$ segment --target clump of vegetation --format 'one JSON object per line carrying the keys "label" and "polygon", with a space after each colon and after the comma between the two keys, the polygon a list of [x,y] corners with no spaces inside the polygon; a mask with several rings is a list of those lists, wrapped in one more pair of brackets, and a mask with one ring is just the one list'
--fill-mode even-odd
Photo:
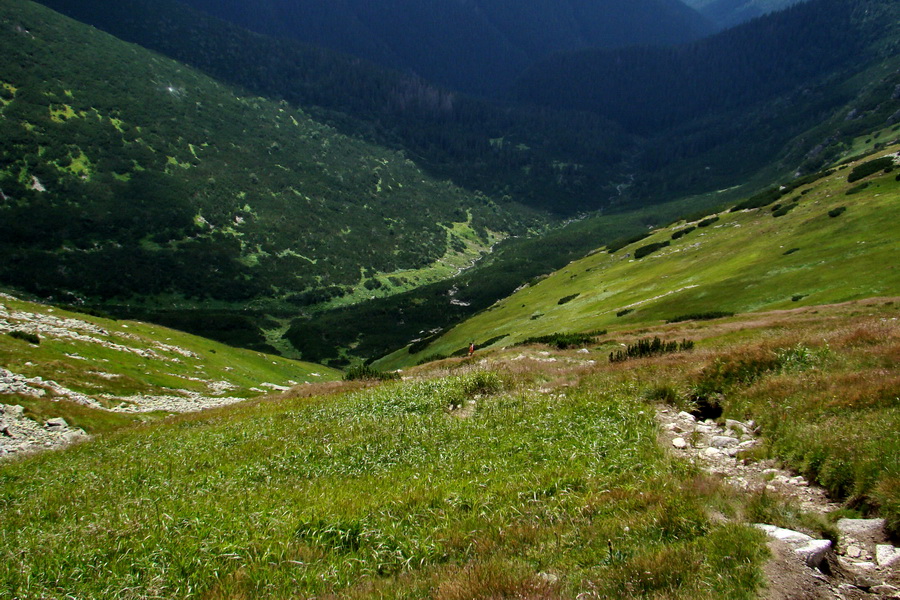
{"label": "clump of vegetation", "polygon": [[697,225],[698,228],[702,228],[707,227],[719,221],[720,219],[717,215],[700,221]]}
{"label": "clump of vegetation", "polygon": [[649,231],[617,239],[607,244],[607,251],[609,254],[613,254],[622,248],[644,239],[650,236],[651,232]]}
{"label": "clump of vegetation", "polygon": [[887,156],[863,163],[852,169],[847,178],[848,183],[852,183],[859,180],[881,171],[887,173],[894,169],[894,162],[893,157]]}
{"label": "clump of vegetation", "polygon": [[835,218],[841,215],[847,210],[845,206],[841,206],[831,210],[828,212],[828,216],[832,218]]}
{"label": "clump of vegetation", "polygon": [[380,381],[399,380],[401,377],[399,373],[393,372],[383,372],[365,364],[361,364],[352,366],[345,371],[343,379],[346,381],[363,380],[375,380]]}
{"label": "clump of vegetation", "polygon": [[670,241],[664,241],[650,244],[643,246],[635,250],[634,255],[634,259],[640,259],[652,253],[657,251],[670,245]]}
{"label": "clump of vegetation", "polygon": [[870,186],[870,182],[865,182],[849,189],[844,194],[848,196],[858,194],[866,189]]}
{"label": "clump of vegetation", "polygon": [[797,302],[801,300],[806,297],[807,297],[807,294],[796,294],[792,296],[792,302]]}
{"label": "clump of vegetation", "polygon": [[800,250],[799,246],[794,248],[792,248],[784,252],[783,255],[786,256],[790,255]]}
{"label": "clump of vegetation", "polygon": [[10,337],[24,341],[34,345],[40,345],[40,340],[39,336],[33,333],[23,331],[19,330],[13,330],[8,333]]}
{"label": "clump of vegetation", "polygon": [[779,207],[771,213],[774,218],[784,216],[794,209],[798,206],[798,202],[793,202]]}
{"label": "clump of vegetation", "polygon": [[558,305],[562,305],[567,303],[575,299],[576,298],[581,294],[577,293],[576,293],[574,294],[563,297],[558,300]]}
{"label": "clump of vegetation", "polygon": [[691,350],[694,346],[694,342],[690,340],[674,341],[663,341],[658,337],[642,339],[633,344],[628,345],[624,350],[615,351],[610,353],[609,357],[610,363],[622,362],[631,359],[650,357],[659,355]]}
{"label": "clump of vegetation", "polygon": [[583,347],[594,342],[595,338],[606,334],[607,330],[600,330],[584,333],[555,333],[542,336],[530,337],[522,341],[521,344],[543,344],[553,346],[559,349],[566,349],[574,347]]}
{"label": "clump of vegetation", "polygon": [[674,232],[671,236],[671,240],[676,240],[690,233],[696,229],[693,225],[688,227],[684,228]]}
{"label": "clump of vegetation", "polygon": [[630,308],[626,308],[616,312],[616,316],[618,317],[622,317],[634,312],[634,309]]}
{"label": "clump of vegetation", "polygon": [[706,312],[690,313],[677,316],[666,320],[666,323],[675,323],[693,320],[711,320],[734,316],[735,312],[723,311],[708,311]]}

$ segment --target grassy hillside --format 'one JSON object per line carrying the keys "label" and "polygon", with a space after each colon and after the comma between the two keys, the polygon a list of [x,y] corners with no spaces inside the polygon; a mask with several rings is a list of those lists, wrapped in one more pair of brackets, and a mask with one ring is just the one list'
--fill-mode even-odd
{"label": "grassy hillside", "polygon": [[[0,6],[0,48],[6,58],[0,67],[0,253],[0,282],[26,291],[63,301],[211,310],[253,306],[254,311],[295,311],[334,297],[362,298],[390,294],[446,277],[484,252],[511,231],[522,231],[525,214],[510,203],[502,206],[425,174],[402,154],[343,135],[285,103],[248,96],[181,65],[66,18],[27,0],[13,0]],[[261,335],[242,343],[264,347]],[[263,320],[262,328],[278,328]]]}
{"label": "grassy hillside", "polygon": [[0,366],[11,374],[30,381],[26,389],[0,391],[0,403],[25,406],[26,415],[42,423],[48,418],[63,417],[72,427],[80,427],[89,433],[101,433],[135,422],[189,410],[256,397],[299,384],[335,380],[339,374],[332,369],[232,347],[155,325],[93,316],[26,301],[4,294],[0,298]]}
{"label": "grassy hillside", "polygon": [[[757,419],[765,443],[745,458],[781,457],[840,496],[854,499],[841,516],[881,511],[897,526],[900,443],[897,405],[897,300],[783,311],[715,322],[687,323],[621,331],[586,351],[523,348],[418,368],[409,380],[366,389],[357,384],[326,395],[290,394],[273,401],[188,415],[107,436],[61,451],[0,464],[0,595],[11,597],[176,598],[502,598],[756,598],[764,585],[765,539],[748,523],[768,522],[833,536],[833,528],[769,490],[735,490],[659,446],[654,409],[695,409],[698,395],[722,395],[724,416]],[[692,351],[610,364],[607,349],[648,335],[696,341]]]}
{"label": "grassy hillside", "polygon": [[[691,222],[679,221],[612,253],[600,250],[483,311],[426,346],[397,352],[377,363],[384,368],[397,368],[434,354],[449,355],[474,341],[479,345],[491,339],[499,346],[558,332],[581,332],[672,319],[685,315],[714,312],[744,313],[900,294],[900,272],[894,265],[898,239],[896,221],[900,215],[900,186],[896,171],[886,173],[883,167],[858,179],[851,175],[857,167],[898,151],[898,145],[893,147],[822,174],[820,178],[783,194],[772,194],[765,206],[723,213]],[[642,258],[636,257],[657,244],[668,244]]]}

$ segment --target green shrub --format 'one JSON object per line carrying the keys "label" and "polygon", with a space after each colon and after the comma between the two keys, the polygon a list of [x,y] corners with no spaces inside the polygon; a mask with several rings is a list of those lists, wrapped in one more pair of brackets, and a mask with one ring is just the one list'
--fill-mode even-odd
{"label": "green shrub", "polygon": [[882,171],[888,172],[894,168],[894,158],[888,156],[863,163],[854,168],[847,177],[848,184],[869,176],[877,172]]}
{"label": "green shrub", "polygon": [[764,207],[774,202],[783,196],[786,192],[777,187],[770,188],[747,199],[733,207],[729,212],[736,212],[742,210]]}
{"label": "green shrub", "polygon": [[526,339],[521,342],[523,344],[543,344],[553,346],[561,350],[573,347],[582,347],[594,342],[594,338],[606,334],[606,329],[597,331],[582,333],[555,333],[543,336],[531,337]]}
{"label": "green shrub", "polygon": [[576,293],[571,295],[563,297],[558,300],[558,305],[562,305],[567,303],[573,300],[579,296],[581,294],[577,293]]}
{"label": "green shrub", "polygon": [[627,308],[619,311],[617,311],[616,316],[618,317],[622,317],[634,312],[634,309]]}
{"label": "green shrub", "polygon": [[842,206],[831,210],[828,213],[829,217],[834,218],[839,216],[845,212],[846,210],[846,206]]}
{"label": "green shrub", "polygon": [[719,216],[715,216],[702,220],[696,226],[701,228],[710,226],[720,220]]}
{"label": "green shrub", "polygon": [[619,238],[607,244],[607,253],[612,254],[624,247],[648,237],[651,233],[649,231],[638,234],[625,237]]}
{"label": "green shrub", "polygon": [[671,237],[672,240],[676,240],[690,233],[696,229],[693,225],[688,227],[684,228],[673,233]]}
{"label": "green shrub", "polygon": [[38,335],[18,330],[14,330],[8,333],[8,335],[13,338],[21,340],[36,345],[40,345],[40,339]]}
{"label": "green shrub", "polygon": [[361,380],[378,380],[382,381],[391,380],[399,380],[401,377],[399,373],[391,372],[390,373],[382,372],[368,365],[356,365],[349,368],[345,371],[343,379],[346,381]]}
{"label": "green shrub", "polygon": [[786,256],[794,253],[800,250],[799,246],[794,248],[792,248],[784,252],[783,255]]}
{"label": "green shrub", "polygon": [[633,344],[627,346],[625,350],[614,351],[610,353],[609,358],[610,362],[623,362],[627,360],[637,358],[650,357],[658,355],[690,350],[694,348],[694,342],[689,340],[675,341],[666,342],[655,336],[653,339],[648,338],[642,339]]}
{"label": "green shrub", "polygon": [[796,203],[791,203],[783,206],[774,211],[772,215],[775,218],[783,216],[787,214],[799,205]]}
{"label": "green shrub", "polygon": [[861,192],[870,186],[870,182],[865,182],[861,184],[853,187],[849,189],[845,192],[845,195],[853,195]]}
{"label": "green shrub", "polygon": [[670,241],[664,241],[643,246],[635,250],[634,255],[634,259],[640,259],[654,252],[670,245]]}
{"label": "green shrub", "polygon": [[796,294],[792,296],[792,302],[797,302],[801,300],[807,296],[807,294]]}

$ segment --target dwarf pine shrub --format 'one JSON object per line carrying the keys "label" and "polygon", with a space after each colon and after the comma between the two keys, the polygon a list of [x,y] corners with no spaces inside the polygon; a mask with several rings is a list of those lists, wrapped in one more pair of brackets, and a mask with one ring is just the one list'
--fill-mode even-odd
{"label": "dwarf pine shrub", "polygon": [[40,340],[39,336],[33,333],[26,332],[19,330],[12,330],[8,335],[13,338],[21,340],[36,345],[40,345]]}
{"label": "dwarf pine shrub", "polygon": [[610,362],[623,362],[630,359],[648,357],[681,351],[691,350],[694,346],[694,342],[686,339],[680,342],[674,341],[666,342],[657,337],[642,339],[633,344],[629,345],[623,350],[615,351],[610,353],[609,358]]}

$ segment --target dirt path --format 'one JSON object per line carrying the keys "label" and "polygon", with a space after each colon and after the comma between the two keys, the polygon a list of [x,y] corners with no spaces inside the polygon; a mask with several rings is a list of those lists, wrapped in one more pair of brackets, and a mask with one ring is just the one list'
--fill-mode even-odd
{"label": "dirt path", "polygon": [[[769,527],[771,558],[766,567],[768,587],[763,597],[767,600],[806,599],[836,599],[851,600],[900,598],[900,551],[889,543],[884,533],[884,521],[877,519],[840,519],[837,524],[840,536],[836,547],[826,540],[805,539],[801,533]],[[793,500],[804,511],[826,515],[841,506],[830,500],[824,490],[789,472],[779,468],[773,461],[746,461],[738,457],[743,452],[759,444],[754,423],[729,420],[722,426],[709,419],[700,423],[693,415],[666,407],[658,407],[656,415],[661,427],[662,443],[687,460],[720,477],[725,484],[748,493],[766,492]]]}

